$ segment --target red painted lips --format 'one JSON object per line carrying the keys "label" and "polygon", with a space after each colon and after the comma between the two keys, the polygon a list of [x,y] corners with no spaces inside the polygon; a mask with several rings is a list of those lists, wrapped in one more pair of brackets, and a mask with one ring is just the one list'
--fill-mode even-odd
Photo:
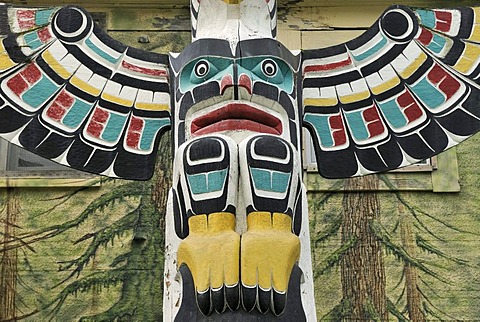
{"label": "red painted lips", "polygon": [[243,103],[231,103],[193,120],[191,126],[191,133],[196,136],[214,133],[229,130],[245,130],[276,135],[281,135],[283,130],[281,121],[272,115]]}

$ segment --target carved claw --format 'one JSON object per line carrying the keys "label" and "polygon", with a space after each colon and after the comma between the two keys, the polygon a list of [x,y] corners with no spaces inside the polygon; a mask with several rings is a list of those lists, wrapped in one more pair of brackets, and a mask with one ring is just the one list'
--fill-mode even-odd
{"label": "carved claw", "polygon": [[214,310],[219,313],[223,312],[227,307],[234,310],[239,306],[239,299],[238,287],[239,279],[239,259],[240,237],[235,231],[235,218],[233,214],[227,213],[215,213],[208,216],[204,215],[193,216],[189,218],[190,234],[180,244],[177,256],[179,268],[182,264],[187,265],[191,272],[197,294],[197,305],[204,315],[208,315]]}
{"label": "carved claw", "polygon": [[241,269],[242,291],[242,302],[245,310],[250,311],[256,306],[260,312],[265,313],[270,308],[275,315],[280,315],[285,308],[287,289],[293,266],[299,260],[300,252],[300,240],[291,230],[292,224],[291,217],[282,213],[254,212],[247,216],[248,231],[242,235],[241,246]]}

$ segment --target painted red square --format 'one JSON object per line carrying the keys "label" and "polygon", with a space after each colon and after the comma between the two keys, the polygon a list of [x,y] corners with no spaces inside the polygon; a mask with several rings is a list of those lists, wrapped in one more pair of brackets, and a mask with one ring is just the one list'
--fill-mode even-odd
{"label": "painted red square", "polygon": [[23,29],[30,29],[34,27],[35,25],[35,11],[31,10],[17,10],[16,14],[17,16],[17,20],[20,28]]}
{"label": "painted red square", "polygon": [[413,97],[409,91],[406,91],[400,95],[396,100],[400,107],[405,108],[413,104],[416,104]]}
{"label": "painted red square", "polygon": [[436,23],[436,29],[443,32],[447,32],[450,31],[452,22],[452,13],[447,11],[435,11],[435,16],[437,20]]}
{"label": "painted red square", "polygon": [[440,21],[438,21],[437,20],[435,29],[442,32],[449,32],[451,27],[451,24],[446,22]]}
{"label": "painted red square", "polygon": [[130,131],[134,131],[138,132],[142,131],[144,125],[144,121],[141,119],[137,117],[132,116],[132,118],[130,122]]}
{"label": "painted red square", "polygon": [[379,119],[379,115],[377,110],[375,106],[373,106],[363,111],[363,116],[366,122],[371,122]]}
{"label": "painted red square", "polygon": [[66,112],[66,110],[56,102],[53,102],[46,112],[47,116],[56,121],[59,122],[61,121]]}
{"label": "painted red square", "polygon": [[440,66],[437,64],[435,64],[431,71],[428,74],[428,79],[434,84],[438,85],[439,89],[445,94],[448,99],[454,95],[459,90],[461,86],[458,80],[448,73]]}
{"label": "painted red square", "polygon": [[380,135],[384,133],[385,129],[383,123],[379,120],[368,124],[367,126],[370,137],[375,137]]}
{"label": "painted red square", "polygon": [[334,115],[329,118],[330,127],[333,129],[337,130],[339,129],[343,130],[344,128],[342,117],[339,115]]}
{"label": "painted red square", "polygon": [[426,29],[425,28],[421,28],[421,33],[419,37],[417,38],[422,44],[426,46],[429,45],[433,38],[433,33]]}
{"label": "painted red square", "polygon": [[339,130],[341,131],[337,131],[333,132],[333,138],[335,143],[333,144],[336,146],[344,145],[346,142],[346,135],[344,130]]}
{"label": "painted red square", "polygon": [[59,94],[55,100],[55,101],[61,105],[66,108],[70,108],[74,104],[75,100],[69,93],[64,90],[62,90]]}
{"label": "painted red square", "polygon": [[106,123],[108,120],[109,116],[109,112],[97,107],[95,110],[93,117],[93,121],[100,123]]}
{"label": "painted red square", "polygon": [[37,31],[37,34],[39,38],[42,42],[42,43],[46,43],[50,41],[52,38],[52,36],[50,32],[48,27],[44,27],[46,28],[40,29],[41,30]]}
{"label": "painted red square", "polygon": [[140,141],[140,137],[141,139],[140,133],[136,132],[133,132],[129,131],[127,137],[127,141],[126,139],[127,146],[132,147],[130,148],[138,149],[138,148]]}
{"label": "painted red square", "polygon": [[42,75],[42,74],[39,68],[33,63],[31,63],[20,73],[31,86],[41,79]]}
{"label": "painted red square", "polygon": [[416,120],[421,118],[423,114],[423,110],[416,104],[409,107],[404,110],[404,113],[410,123]]}
{"label": "painted red square", "polygon": [[99,138],[104,128],[103,124],[98,123],[92,120],[88,125],[87,128],[87,133],[94,137]]}
{"label": "painted red square", "polygon": [[22,78],[20,74],[17,74],[7,81],[7,87],[11,90],[18,96],[19,96],[28,89],[28,85],[24,79]]}

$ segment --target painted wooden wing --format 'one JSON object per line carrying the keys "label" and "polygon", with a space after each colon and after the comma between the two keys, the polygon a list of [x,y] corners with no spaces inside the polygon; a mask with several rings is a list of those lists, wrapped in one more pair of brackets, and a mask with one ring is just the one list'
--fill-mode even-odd
{"label": "painted wooden wing", "polygon": [[153,173],[156,150],[160,136],[170,125],[170,99],[168,79],[168,56],[144,52],[124,45],[112,39],[97,26],[87,12],[77,7],[37,8],[22,8],[0,4],[0,136],[36,154],[76,169],[109,176],[131,179],[148,179]]}
{"label": "painted wooden wing", "polygon": [[368,174],[402,167],[433,156],[459,143],[480,130],[480,8],[467,8],[424,10],[415,10],[402,6],[391,6],[367,32],[352,41],[335,47],[303,51],[303,90],[304,124],[312,133],[320,175],[331,178],[341,178]]}

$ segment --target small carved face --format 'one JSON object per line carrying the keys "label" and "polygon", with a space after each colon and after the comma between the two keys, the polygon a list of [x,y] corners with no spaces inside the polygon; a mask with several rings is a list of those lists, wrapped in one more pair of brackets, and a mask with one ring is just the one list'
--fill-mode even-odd
{"label": "small carved face", "polygon": [[174,95],[173,128],[177,130],[175,137],[176,146],[194,137],[220,132],[239,140],[250,133],[266,133],[280,136],[292,142],[297,142],[299,118],[296,106],[296,74],[298,66],[298,59],[279,43],[271,39],[262,39],[245,41],[238,43],[235,54],[230,51],[230,45],[226,40],[197,40],[176,57],[170,57],[174,78]]}

